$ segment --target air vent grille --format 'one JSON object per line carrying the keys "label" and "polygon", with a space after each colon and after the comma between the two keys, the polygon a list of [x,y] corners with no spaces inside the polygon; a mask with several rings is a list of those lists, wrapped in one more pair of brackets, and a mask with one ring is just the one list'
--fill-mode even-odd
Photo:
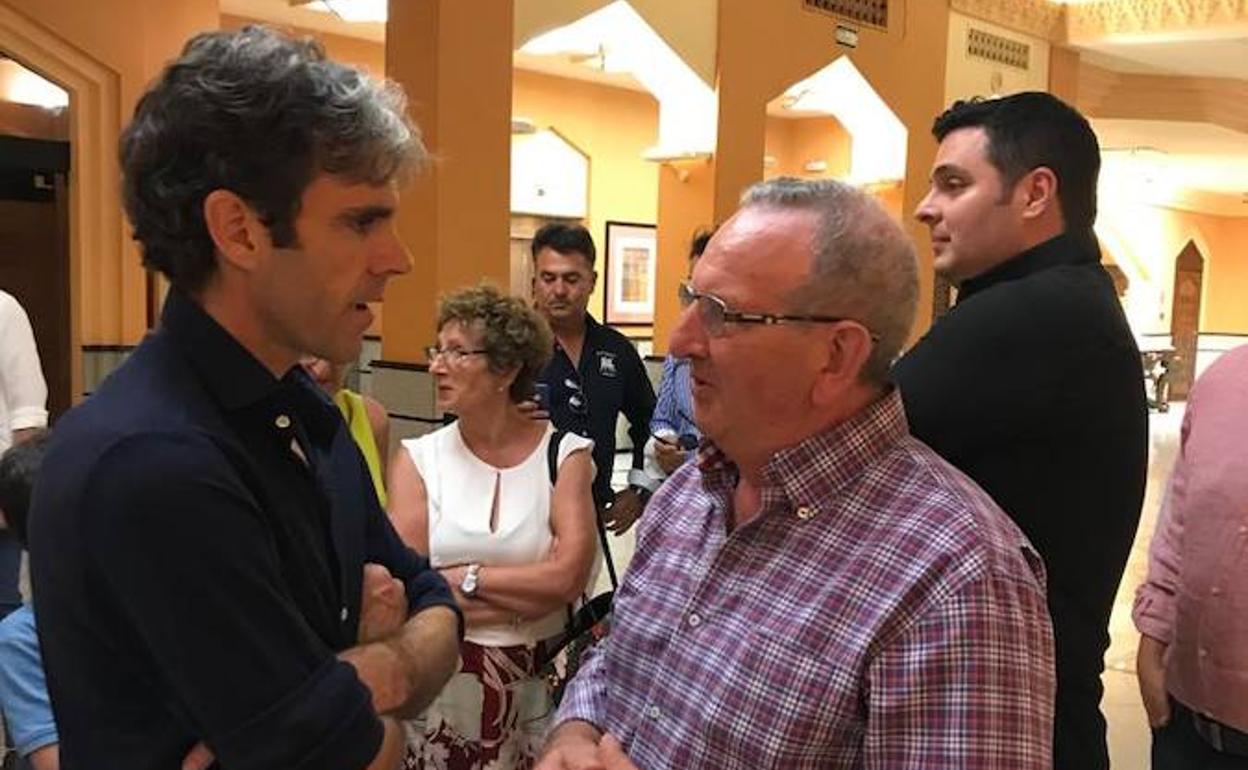
{"label": "air vent grille", "polygon": [[887,30],[888,26],[888,20],[889,0],[802,0],[806,9],[835,16],[875,28]]}
{"label": "air vent grille", "polygon": [[1007,38],[971,26],[967,33],[966,53],[970,56],[1024,70],[1029,69],[1030,55],[1030,48],[1028,44]]}

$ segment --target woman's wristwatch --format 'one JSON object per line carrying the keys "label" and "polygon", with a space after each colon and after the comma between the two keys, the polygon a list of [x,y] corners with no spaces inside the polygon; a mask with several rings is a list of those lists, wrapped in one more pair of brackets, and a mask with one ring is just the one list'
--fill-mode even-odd
{"label": "woman's wristwatch", "polygon": [[459,587],[461,594],[467,598],[475,598],[478,592],[479,576],[481,565],[476,563],[468,565],[468,566]]}

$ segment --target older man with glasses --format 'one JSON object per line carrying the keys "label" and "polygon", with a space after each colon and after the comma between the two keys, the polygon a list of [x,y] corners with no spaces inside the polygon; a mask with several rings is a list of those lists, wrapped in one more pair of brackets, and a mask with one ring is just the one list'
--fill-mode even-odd
{"label": "older man with glasses", "polygon": [[820,768],[899,767],[1036,770],[1049,768],[1054,688],[1052,632],[1045,601],[1043,565],[1026,539],[981,489],[909,434],[900,396],[888,381],[889,365],[908,336],[917,303],[917,265],[910,242],[895,221],[868,195],[838,182],[777,179],[748,190],[741,210],[718,231],[680,295],[686,307],[672,335],[671,349],[691,362],[695,416],[706,437],[696,462],[683,465],[657,492],[639,526],[637,552],[617,596],[612,632],[569,686],[540,768]]}

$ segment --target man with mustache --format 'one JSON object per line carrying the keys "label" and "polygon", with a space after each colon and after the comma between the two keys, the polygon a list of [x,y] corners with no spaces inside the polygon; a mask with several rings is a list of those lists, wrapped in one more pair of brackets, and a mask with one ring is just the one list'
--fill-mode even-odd
{"label": "man with mustache", "polygon": [[[541,375],[550,401],[545,407],[557,428],[582,434],[594,440],[593,458],[597,470],[592,491],[603,522],[618,535],[630,529],[659,481],[644,473],[644,448],[655,403],[655,392],[635,347],[623,334],[594,320],[586,309],[598,276],[594,268],[596,250],[590,234],[583,226],[554,223],[542,227],[535,235],[531,247],[534,269],[533,290],[536,309],[547,319],[556,337],[555,355]],[[614,463],[617,421],[621,412],[628,419],[633,459],[627,488],[616,494],[610,484]]]}

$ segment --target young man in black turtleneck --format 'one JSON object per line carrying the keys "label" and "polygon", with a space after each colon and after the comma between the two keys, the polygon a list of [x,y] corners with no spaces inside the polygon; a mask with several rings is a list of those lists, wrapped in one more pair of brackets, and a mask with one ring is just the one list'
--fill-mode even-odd
{"label": "young man in black turtleneck", "polygon": [[1147,411],[1138,350],[1100,256],[1094,232],[1099,145],[1086,119],[1050,94],[1032,92],[984,101],[958,102],[936,119],[932,132],[940,143],[931,177],[931,189],[915,214],[931,231],[935,270],[959,289],[957,304],[893,367],[913,433],[978,482],[1023,529],[1047,563],[1048,598],[1055,629],[1058,685],[1055,720],[1054,767],[1058,770],[1108,769],[1104,721],[1099,708],[1108,619],[1140,515],[1147,470]]}

